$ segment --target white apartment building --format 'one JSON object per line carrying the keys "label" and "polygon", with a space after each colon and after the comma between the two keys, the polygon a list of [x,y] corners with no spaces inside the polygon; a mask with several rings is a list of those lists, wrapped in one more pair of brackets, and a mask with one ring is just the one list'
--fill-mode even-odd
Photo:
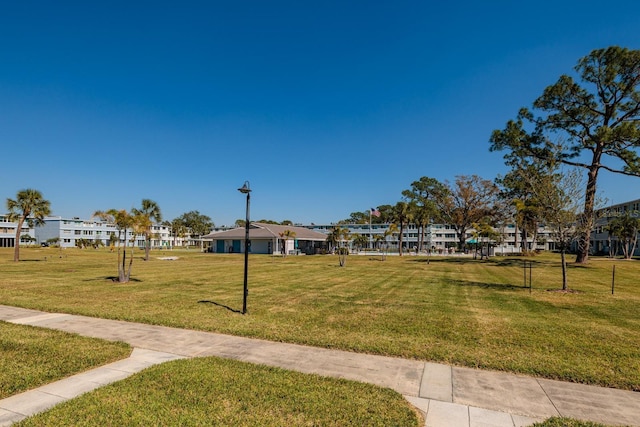
{"label": "white apartment building", "polygon": [[[424,231],[424,246],[425,250],[431,249],[437,253],[445,253],[457,247],[458,239],[455,229],[452,225],[444,224],[429,224]],[[388,231],[391,224],[387,223],[380,224],[340,224],[339,226],[347,229],[351,235],[360,234],[365,236],[372,246],[379,241],[386,242],[391,250],[397,250],[399,243],[399,235],[388,235]],[[495,230],[503,236],[502,241],[498,243],[493,242],[493,253],[502,254],[519,253],[522,249],[522,239],[520,233],[512,223]],[[534,249],[531,235],[528,239],[529,250],[555,250],[551,231],[542,226],[537,229],[537,237]],[[404,250],[418,248],[422,232],[416,224],[409,224],[403,228],[402,243]],[[313,224],[300,226],[322,233],[329,234],[337,224]],[[464,240],[472,246],[476,243],[482,243],[482,237],[479,242],[475,242],[475,229],[468,229]]]}
{"label": "white apartment building", "polygon": [[[0,247],[15,247],[15,240],[17,224],[16,222],[10,222],[8,219],[8,215],[0,215]],[[21,243],[28,243],[27,240],[36,239],[34,228],[31,227],[25,222],[22,227],[21,234]]]}
{"label": "white apartment building", "polygon": [[[611,219],[618,215],[630,212],[632,216],[636,217],[640,216],[640,199],[630,201],[621,203],[599,210],[596,215],[596,221],[595,226],[591,234],[590,249],[591,253],[597,255],[608,255],[611,245],[614,249],[618,243],[616,238],[610,236],[606,228],[607,225]],[[636,248],[634,255],[640,255],[640,248]]]}
{"label": "white apartment building", "polygon": [[[44,243],[51,239],[59,239],[59,243],[63,248],[76,247],[81,239],[85,241],[97,243],[107,246],[118,237],[118,231],[115,225],[99,220],[83,220],[77,217],[70,218],[56,217],[46,217],[44,226],[39,226],[35,228],[35,236],[38,244]],[[171,235],[171,227],[166,225],[158,224],[153,224],[152,229],[151,248],[171,248],[174,244],[183,245],[183,238],[176,238],[176,243]],[[132,231],[127,231],[127,234],[121,236],[121,241],[127,240],[130,241],[134,238],[135,246],[145,248],[145,239],[143,235],[134,236]]]}

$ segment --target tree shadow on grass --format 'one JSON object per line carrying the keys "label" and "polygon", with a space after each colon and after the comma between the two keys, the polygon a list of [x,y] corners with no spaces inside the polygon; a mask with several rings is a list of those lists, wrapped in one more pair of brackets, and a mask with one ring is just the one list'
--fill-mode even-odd
{"label": "tree shadow on grass", "polygon": [[437,256],[433,257],[410,258],[410,262],[423,263],[452,263],[450,264],[463,263],[461,264],[471,263],[479,261],[468,257],[442,257]]}
{"label": "tree shadow on grass", "polygon": [[[534,269],[537,266],[560,266],[559,261],[547,260],[538,260],[529,258],[515,257],[512,258],[492,257],[488,259],[474,259],[471,257],[453,257],[449,258],[445,257],[437,257],[431,258],[412,259],[411,262],[424,263],[459,264],[475,264],[480,263],[498,267],[522,267],[526,261],[527,269],[530,264]],[[585,266],[568,263],[568,267],[574,267],[579,268]]]}
{"label": "tree shadow on grass", "polygon": [[492,283],[485,283],[472,281],[456,280],[448,280],[445,284],[456,286],[466,286],[487,289],[512,290],[522,290],[529,289],[528,286],[508,284]]}
{"label": "tree shadow on grass", "polygon": [[548,265],[554,264],[551,262],[537,260],[535,260],[520,258],[522,259],[514,258],[507,258],[503,259],[491,259],[490,261],[493,265],[501,267],[522,267],[525,262],[527,266],[530,265],[534,268],[537,266]]}
{"label": "tree shadow on grass", "polygon": [[[110,281],[116,283],[120,283],[119,280],[118,276],[101,276],[103,277],[99,277],[91,279],[84,279],[81,281],[85,282],[106,281]],[[131,282],[142,282],[142,280],[134,278],[130,278],[128,282],[122,284],[125,284]],[[69,270],[66,272],[73,272],[73,270]]]}
{"label": "tree shadow on grass", "polygon": [[462,257],[443,257],[438,256],[434,257],[429,257],[415,258],[410,260],[410,262],[423,263],[432,264],[430,263],[451,264],[463,264],[486,263],[492,263],[495,261],[492,259],[480,259],[480,257],[476,258],[466,256]]}
{"label": "tree shadow on grass", "polygon": [[211,304],[213,305],[224,308],[230,311],[235,313],[242,314],[242,311],[240,310],[235,309],[225,305],[218,303],[214,301],[206,300],[201,300],[197,302],[200,303]]}

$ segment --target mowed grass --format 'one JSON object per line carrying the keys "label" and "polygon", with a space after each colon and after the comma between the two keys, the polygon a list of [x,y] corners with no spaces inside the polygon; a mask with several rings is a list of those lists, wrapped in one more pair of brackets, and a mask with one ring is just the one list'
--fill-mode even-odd
{"label": "mowed grass", "polygon": [[150,368],[123,381],[115,383],[57,406],[47,412],[27,419],[15,426],[119,426],[128,425],[151,426],[188,426],[209,425],[232,426],[398,426],[417,427],[425,423],[422,417],[398,392],[368,384],[323,377],[217,358],[203,358],[170,362]]}
{"label": "mowed grass", "polygon": [[73,334],[21,325],[16,325],[0,321],[0,399],[61,379],[86,370],[128,357],[132,349],[127,344],[103,341],[98,339],[83,337]]}
{"label": "mowed grass", "polygon": [[[21,263],[11,263],[11,250],[0,250],[0,304],[173,326],[318,346],[448,363],[640,391],[640,262],[593,259],[588,266],[569,265],[569,286],[579,293],[548,292],[561,286],[559,258],[551,253],[532,258],[533,292],[523,287],[522,259],[497,257],[487,261],[458,258],[434,258],[428,263],[424,257],[388,257],[386,261],[366,256],[350,256],[344,268],[339,267],[336,256],[291,256],[284,259],[258,255],[250,255],[248,315],[237,314],[242,306],[243,259],[242,255],[206,254],[190,251],[152,251],[152,260],[143,262],[139,251],[133,266],[133,281],[123,285],[108,278],[116,274],[116,254],[103,250],[64,250],[41,248],[24,250]],[[616,265],[616,295],[611,295],[612,266]],[[160,256],[179,256],[175,261],[159,260]]]}

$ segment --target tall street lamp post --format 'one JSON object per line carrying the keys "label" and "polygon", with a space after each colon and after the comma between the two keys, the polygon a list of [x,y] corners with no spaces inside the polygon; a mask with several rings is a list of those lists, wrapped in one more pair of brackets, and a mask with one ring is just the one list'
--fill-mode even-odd
{"label": "tall street lamp post", "polygon": [[248,181],[245,181],[243,186],[237,190],[246,195],[246,209],[245,232],[244,260],[244,276],[243,299],[243,305],[242,314],[246,314],[247,308],[248,282],[248,258],[250,241],[249,240],[250,207],[250,194],[251,190]]}

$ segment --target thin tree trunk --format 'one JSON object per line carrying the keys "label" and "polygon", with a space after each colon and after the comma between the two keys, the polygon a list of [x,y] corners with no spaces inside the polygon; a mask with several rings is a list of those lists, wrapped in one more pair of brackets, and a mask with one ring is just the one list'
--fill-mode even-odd
{"label": "thin tree trunk", "polygon": [[523,254],[524,254],[529,252],[528,243],[528,233],[525,226],[524,228],[524,225],[521,231],[522,235],[522,242],[521,240],[522,246],[522,250]]}
{"label": "thin tree trunk", "polygon": [[144,260],[147,261],[149,260],[149,256],[151,243],[151,239],[149,235],[147,235],[145,239],[145,256]]}
{"label": "thin tree trunk", "polygon": [[562,284],[562,290],[567,290],[568,286],[567,281],[567,269],[565,253],[564,247],[561,251],[561,258],[563,283]]}
{"label": "thin tree trunk", "polygon": [[118,231],[118,239],[117,246],[118,244],[117,255],[117,259],[118,275],[119,280],[120,278],[120,274],[121,264],[120,259],[121,261],[121,231]]}
{"label": "thin tree trunk", "polygon": [[400,222],[399,237],[399,256],[403,256],[403,250],[402,246],[403,240],[403,227],[404,225],[402,221]]}
{"label": "thin tree trunk", "polygon": [[123,250],[122,264],[120,265],[119,266],[119,276],[118,280],[121,284],[125,282],[125,269],[127,253],[127,246],[126,241]]}
{"label": "thin tree trunk", "polygon": [[17,225],[15,237],[14,252],[14,262],[18,262],[19,261],[20,243],[21,233],[22,227],[26,218],[25,216],[21,216],[19,220]]}
{"label": "thin tree trunk", "polygon": [[630,259],[632,258],[636,248],[637,244],[637,231],[636,231],[633,238],[632,237],[631,244],[629,260]]}
{"label": "thin tree trunk", "polygon": [[128,270],[125,277],[125,281],[127,284],[130,280],[131,273],[133,260],[134,256],[134,244],[132,244],[132,247],[131,252],[129,258],[130,258],[129,263]]}
{"label": "thin tree trunk", "polygon": [[538,226],[537,222],[534,222],[534,229],[532,237],[532,241],[531,248],[534,252],[535,251],[537,246],[538,232]]}
{"label": "thin tree trunk", "polygon": [[123,253],[122,262],[120,266],[119,264],[119,282],[123,283],[125,282],[125,278],[127,251],[128,242],[127,237],[127,230],[125,227],[124,235],[125,239],[124,242]]}
{"label": "thin tree trunk", "polygon": [[575,262],[583,264],[588,263],[590,244],[590,236],[593,225],[593,219],[596,191],[596,185],[599,168],[597,165],[599,165],[601,154],[599,149],[594,154],[591,166],[588,173],[588,178],[585,196],[584,210],[579,222],[581,228],[578,240],[578,251]]}

